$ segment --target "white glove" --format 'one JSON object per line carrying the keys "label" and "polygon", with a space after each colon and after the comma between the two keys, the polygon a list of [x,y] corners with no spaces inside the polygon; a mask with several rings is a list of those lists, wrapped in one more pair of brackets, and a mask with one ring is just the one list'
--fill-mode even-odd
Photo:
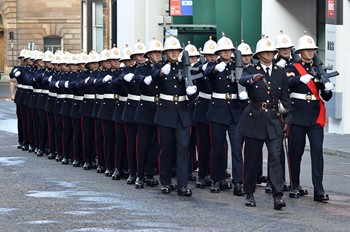
{"label": "white glove", "polygon": [[242,100],[247,100],[248,99],[248,95],[246,91],[241,91],[239,94],[239,99]]}
{"label": "white glove", "polygon": [[197,90],[197,87],[195,86],[188,86],[186,89],[187,96],[188,94],[189,96],[195,94]]}
{"label": "white glove", "polygon": [[66,88],[68,88],[69,81],[65,81],[64,86]]}
{"label": "white glove", "polygon": [[52,78],[52,74],[48,79],[49,82],[51,82]]}
{"label": "white glove", "polygon": [[223,62],[221,62],[215,66],[215,69],[220,72],[223,72],[225,69],[227,64],[226,63],[222,61]]}
{"label": "white glove", "polygon": [[86,78],[85,79],[84,83],[87,84],[88,80],[89,82],[90,76]]}
{"label": "white glove", "polygon": [[282,68],[284,68],[286,65],[286,61],[283,59],[279,59],[281,60],[277,62],[276,65]]}
{"label": "white glove", "polygon": [[164,75],[168,75],[170,73],[171,65],[168,63],[162,67],[161,71]]}
{"label": "white glove", "polygon": [[304,83],[305,84],[307,84],[312,78],[313,77],[309,74],[306,74],[300,77],[300,81]]}
{"label": "white glove", "polygon": [[59,88],[59,82],[58,80],[55,84],[55,87],[58,88]]}
{"label": "white glove", "polygon": [[129,82],[133,79],[134,75],[133,73],[129,73],[125,75],[124,78],[125,81]]}
{"label": "white glove", "polygon": [[21,72],[20,71],[16,71],[14,75],[16,76],[14,77],[17,77],[21,75]]}
{"label": "white glove", "polygon": [[325,91],[328,92],[332,90],[333,90],[334,86],[335,87],[334,83],[330,82],[326,82],[325,85]]}
{"label": "white glove", "polygon": [[112,78],[112,76],[110,75],[106,75],[103,79],[103,83],[105,83],[111,80]]}
{"label": "white glove", "polygon": [[150,85],[152,81],[152,77],[151,76],[147,76],[144,78],[144,82],[146,85]]}
{"label": "white glove", "polygon": [[13,72],[14,73],[19,69],[17,68],[15,68]]}
{"label": "white glove", "polygon": [[205,71],[207,67],[208,63],[206,63],[202,66],[202,70]]}

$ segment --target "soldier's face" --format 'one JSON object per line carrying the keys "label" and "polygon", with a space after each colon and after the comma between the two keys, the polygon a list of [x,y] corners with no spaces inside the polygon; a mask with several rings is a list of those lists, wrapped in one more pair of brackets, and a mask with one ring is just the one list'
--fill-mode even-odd
{"label": "soldier's face", "polygon": [[218,57],[214,54],[206,54],[204,55],[206,60],[210,62],[211,61],[215,61],[217,58]]}
{"label": "soldier's face", "polygon": [[97,70],[99,66],[100,65],[96,62],[92,62],[94,63],[89,63],[88,66],[89,69],[92,70]]}
{"label": "soldier's face", "polygon": [[197,63],[198,59],[198,57],[196,56],[191,56],[190,58],[189,56],[189,60],[191,64],[193,64]]}
{"label": "soldier's face", "polygon": [[250,63],[251,59],[252,56],[250,55],[242,55],[242,61],[244,65],[248,65]]}
{"label": "soldier's face", "polygon": [[174,63],[178,61],[179,53],[180,55],[180,50],[174,49],[169,50],[165,51],[165,55],[166,55],[168,61],[172,63]]}
{"label": "soldier's face", "polygon": [[45,67],[49,68],[53,68],[53,64],[50,63],[52,62],[45,62]]}
{"label": "soldier's face", "polygon": [[124,60],[123,63],[124,63],[126,67],[132,67],[134,64],[135,63],[134,60]]}
{"label": "soldier's face", "polygon": [[78,70],[78,66],[75,64],[69,64],[68,66],[71,72],[76,72]]}
{"label": "soldier's face", "polygon": [[153,52],[149,52],[147,55],[147,56],[152,63],[155,63],[159,62],[162,58],[162,53],[159,51],[151,51]]}
{"label": "soldier's face", "polygon": [[41,68],[43,68],[45,65],[43,61],[41,60],[37,60],[36,62],[38,67]]}
{"label": "soldier's face", "polygon": [[109,61],[102,61],[101,64],[102,68],[106,69],[110,69],[111,67],[111,65]]}
{"label": "soldier's face", "polygon": [[143,54],[137,54],[133,56],[133,58],[135,61],[135,62],[140,64],[145,63],[146,59],[144,58]]}
{"label": "soldier's face", "polygon": [[119,60],[113,59],[108,61],[110,62],[112,68],[115,69],[119,68],[120,67],[120,63]]}
{"label": "soldier's face", "polygon": [[225,62],[226,61],[232,60],[231,59],[233,52],[233,51],[229,49],[230,50],[223,50],[219,51],[219,55],[221,60]]}
{"label": "soldier's face", "polygon": [[291,49],[292,48],[279,48],[278,51],[279,55],[283,58],[288,58],[290,57]]}
{"label": "soldier's face", "polygon": [[275,53],[270,51],[263,51],[265,52],[261,52],[257,54],[257,55],[262,63],[264,64],[268,64],[269,65],[272,61],[274,57]]}
{"label": "soldier's face", "polygon": [[305,50],[300,50],[299,53],[303,61],[309,62],[313,59],[315,52],[315,50],[311,49],[303,49]]}

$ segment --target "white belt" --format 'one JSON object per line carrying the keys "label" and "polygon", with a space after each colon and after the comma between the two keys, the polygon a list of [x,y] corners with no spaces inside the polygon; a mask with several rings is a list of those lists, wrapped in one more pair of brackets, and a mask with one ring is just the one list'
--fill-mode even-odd
{"label": "white belt", "polygon": [[96,99],[98,99],[102,100],[104,97],[104,95],[102,94],[96,94]]}
{"label": "white belt", "polygon": [[87,99],[95,99],[95,94],[84,94],[84,98]]}
{"label": "white belt", "polygon": [[57,94],[57,98],[61,99],[65,98],[65,94]]}
{"label": "white belt", "polygon": [[23,84],[18,84],[17,87],[19,88],[23,88]]}
{"label": "white belt", "polygon": [[219,93],[213,92],[212,95],[213,98],[222,99],[230,100],[235,99],[237,99],[237,94],[225,93]]}
{"label": "white belt", "polygon": [[76,100],[82,101],[84,97],[82,96],[74,96],[73,99]]}
{"label": "white belt", "polygon": [[57,97],[57,93],[49,92],[49,96],[53,97]]}
{"label": "white belt", "polygon": [[199,92],[199,95],[198,96],[205,99],[209,99],[210,101],[211,97],[211,94],[208,94],[203,92]]}
{"label": "white belt", "polygon": [[170,95],[164,94],[161,93],[159,97],[164,100],[178,102],[182,101],[186,101],[187,100],[187,96],[183,95],[183,96],[174,95]]}
{"label": "white belt", "polygon": [[304,100],[317,100],[317,99],[314,95],[310,94],[304,94],[292,92],[290,96],[292,98]]}
{"label": "white belt", "polygon": [[159,97],[157,96],[153,96],[141,95],[141,100],[151,102],[158,102],[159,101]]}
{"label": "white belt", "polygon": [[25,89],[33,89],[33,87],[28,85],[22,85],[22,88]]}
{"label": "white belt", "polygon": [[123,101],[123,102],[127,101],[128,98],[125,96],[121,96],[116,94],[115,97],[116,100]]}
{"label": "white belt", "polygon": [[127,98],[131,100],[137,101],[141,101],[140,100],[141,97],[138,95],[128,94]]}
{"label": "white belt", "polygon": [[40,89],[33,89],[33,92],[36,93],[41,93],[43,91]]}
{"label": "white belt", "polygon": [[72,94],[65,94],[65,98],[72,99],[74,99],[74,95]]}
{"label": "white belt", "polygon": [[43,94],[49,94],[49,90],[46,90],[44,89],[40,92]]}
{"label": "white belt", "polygon": [[103,97],[105,99],[114,99],[115,98],[115,94],[104,94]]}

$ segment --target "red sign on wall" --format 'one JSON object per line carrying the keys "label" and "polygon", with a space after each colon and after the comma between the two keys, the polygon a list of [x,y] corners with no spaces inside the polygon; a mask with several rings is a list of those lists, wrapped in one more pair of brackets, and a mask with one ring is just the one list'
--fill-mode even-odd
{"label": "red sign on wall", "polygon": [[170,15],[175,16],[179,16],[183,15],[181,13],[181,1],[179,0],[170,0]]}
{"label": "red sign on wall", "polygon": [[328,18],[332,18],[334,19],[336,18],[335,9],[335,1],[333,0],[328,0],[327,13]]}

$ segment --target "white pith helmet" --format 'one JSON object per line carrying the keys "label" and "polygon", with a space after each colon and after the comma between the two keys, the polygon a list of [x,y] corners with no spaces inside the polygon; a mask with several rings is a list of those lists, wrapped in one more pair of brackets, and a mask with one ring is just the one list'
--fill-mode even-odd
{"label": "white pith helmet", "polygon": [[36,55],[37,51],[38,50],[34,50],[34,52],[33,50],[29,59],[34,60],[35,60]]}
{"label": "white pith helmet", "polygon": [[132,54],[130,55],[131,59],[133,55],[143,55],[146,51],[146,45],[145,47],[144,43],[140,42],[140,40],[138,40],[134,45]]}
{"label": "white pith helmet", "polygon": [[160,41],[155,39],[154,37],[149,43],[148,46],[146,53],[145,52],[144,57],[148,57],[147,56],[148,53],[153,51],[157,51],[161,52],[163,50],[163,46],[161,42]]}
{"label": "white pith helmet", "polygon": [[127,45],[129,44],[127,44],[126,43],[125,48],[122,49],[122,56],[120,60],[121,61],[125,60],[129,60],[132,58],[130,57],[132,53],[132,48]]}
{"label": "white pith helmet", "polygon": [[243,39],[241,43],[242,44],[239,44],[237,48],[241,53],[241,55],[253,55],[252,50],[251,52],[251,47],[246,43],[244,43]]}
{"label": "white pith helmet", "polygon": [[222,33],[222,38],[219,39],[217,43],[217,49],[215,53],[216,54],[218,54],[219,51],[226,50],[235,50],[235,48],[230,38],[226,37],[224,33]]}
{"label": "white pith helmet", "polygon": [[82,51],[79,55],[78,53],[77,60],[77,64],[83,64],[87,63],[88,57],[88,55],[84,52]]}
{"label": "white pith helmet", "polygon": [[58,64],[67,64],[68,62],[69,57],[69,53],[66,52],[62,54],[61,57],[61,58],[58,62]]}
{"label": "white pith helmet", "polygon": [[268,51],[277,53],[277,51],[275,47],[274,46],[273,41],[269,38],[267,36],[263,35],[263,39],[262,37],[257,43],[256,47],[256,51],[253,56],[254,59],[260,59],[257,56],[258,53],[263,52],[268,52]]}
{"label": "white pith helmet", "polygon": [[112,50],[111,48],[109,54],[110,52],[110,54],[108,58],[106,59],[109,60],[113,60],[111,59],[120,60],[121,58],[121,53],[119,49],[115,46],[115,45],[114,43]]}
{"label": "white pith helmet", "polygon": [[305,33],[307,32],[305,30],[303,36],[299,38],[296,50],[295,49],[295,53],[299,53],[300,50],[309,49],[314,49],[314,50],[318,49],[318,48],[315,43],[313,38]]}
{"label": "white pith helmet", "polygon": [[169,36],[165,41],[163,51],[172,50],[182,50],[182,48],[179,41],[176,37],[173,36]]}
{"label": "white pith helmet", "polygon": [[91,63],[96,63],[94,62],[98,63],[99,59],[99,54],[94,50],[92,50],[89,54],[87,60],[87,61],[85,65],[86,66]]}
{"label": "white pith helmet", "polygon": [[99,62],[103,61],[107,61],[108,57],[109,59],[110,54],[110,50],[107,50],[106,48],[100,52],[99,57]]}
{"label": "white pith helmet", "polygon": [[213,41],[211,36],[210,36],[208,41],[205,42],[203,50],[201,53],[205,55],[205,54],[210,55],[214,55],[217,49],[217,43],[214,41]]}
{"label": "white pith helmet", "polygon": [[54,64],[58,64],[62,57],[61,57],[63,54],[61,50],[57,50],[53,56],[51,63]]}
{"label": "white pith helmet", "polygon": [[193,56],[200,56],[200,55],[197,49],[194,45],[193,46],[189,40],[188,43],[188,44],[185,48],[186,52],[187,50],[190,57]]}
{"label": "white pith helmet", "polygon": [[35,52],[35,56],[34,60],[36,61],[37,60],[43,60],[44,56],[44,53],[43,52],[38,50],[38,51]]}
{"label": "white pith helmet", "polygon": [[51,62],[53,57],[53,55],[52,51],[48,50],[46,52],[45,50],[43,61],[47,62]]}
{"label": "white pith helmet", "polygon": [[18,57],[19,58],[24,58],[27,52],[27,49],[22,49],[19,54]]}
{"label": "white pith helmet", "polygon": [[285,48],[290,48],[294,46],[289,36],[283,33],[283,30],[281,30],[279,35],[276,37],[275,42],[275,47],[276,49]]}
{"label": "white pith helmet", "polygon": [[70,64],[77,64],[78,59],[78,55],[76,54],[72,54],[72,53],[68,55],[68,60],[67,64],[69,65]]}

